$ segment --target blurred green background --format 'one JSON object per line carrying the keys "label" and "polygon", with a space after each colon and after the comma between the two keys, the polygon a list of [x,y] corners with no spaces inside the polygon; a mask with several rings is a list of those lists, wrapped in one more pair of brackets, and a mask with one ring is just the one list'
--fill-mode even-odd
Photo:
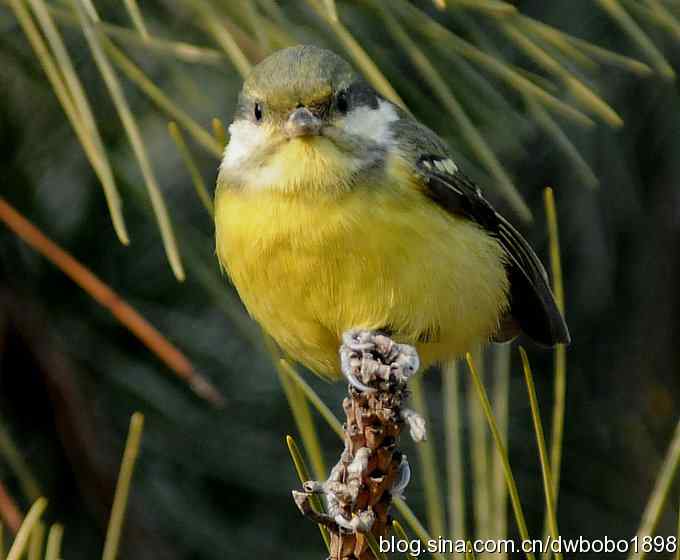
{"label": "blurred green background", "polygon": [[[3,433],[15,443],[41,493],[51,500],[46,519],[65,523],[64,558],[90,558],[100,553],[130,413],[138,409],[146,415],[146,426],[126,522],[121,557],[163,559],[242,557],[319,558],[324,553],[317,529],[298,514],[289,492],[299,486],[283,437],[297,430],[272,362],[214,258],[213,225],[194,190],[186,165],[166,129],[169,118],[138,86],[117,69],[171,217],[187,279],[178,283],[169,267],[137,160],[69,2],[49,2],[92,107],[121,197],[131,243],[127,248],[117,240],[100,184],[7,0],[0,2],[0,184],[4,198],[96,274],[169,338],[226,397],[225,407],[218,410],[196,396],[106,310],[5,227],[0,225],[0,419]],[[337,1],[338,16],[415,115],[444,136],[465,170],[524,232],[547,264],[549,255],[541,189],[551,185],[556,193],[568,320],[574,342],[567,351],[568,381],[559,523],[562,536],[633,537],[676,424],[680,401],[680,352],[675,339],[680,332],[680,102],[677,81],[665,75],[680,67],[680,9],[675,1],[613,3],[624,8],[669,65],[665,66],[601,6],[592,0],[516,1],[516,14],[491,2],[410,3],[455,35],[429,36],[398,2],[343,1]],[[225,55],[213,26],[226,29],[245,60],[253,63],[275,47],[302,42],[326,46],[357,63],[337,27],[326,18],[329,2],[161,1],[139,2],[150,36],[209,48],[194,60],[140,39],[123,2],[95,1],[102,21],[131,30],[128,35],[107,29],[114,41],[173,102],[209,131],[214,116],[228,124],[242,78],[232,52]],[[517,356],[513,351],[509,422],[510,456],[532,535],[542,534],[543,490],[525,388]],[[607,62],[584,70],[577,59],[533,35],[518,13],[650,65],[646,76]],[[593,119],[589,127],[526,96],[453,46],[454,37],[461,37],[490,57]],[[542,47],[562,68],[601,96],[624,122],[622,128],[586,104],[512,38],[512,31]],[[529,346],[546,427],[552,404],[552,353]],[[444,476],[440,374],[425,376],[432,434]],[[23,511],[30,505],[31,494],[4,455],[0,459],[0,479]],[[219,160],[185,131],[184,136],[211,193]],[[338,416],[345,388],[305,376]],[[678,489],[676,484],[657,533],[669,536],[677,531]],[[410,506],[424,519],[423,488],[413,461],[414,479],[406,494]],[[319,432],[327,464],[334,463],[341,445],[321,421]],[[483,158],[465,122],[478,132],[502,167]],[[518,201],[508,195],[511,181],[533,214],[533,222],[523,221]],[[435,77],[414,54],[414,46],[433,66]],[[411,441],[403,442],[409,456],[417,457]],[[658,3],[672,19],[659,20]],[[404,28],[414,43],[402,42]],[[466,119],[455,119],[456,104]]]}

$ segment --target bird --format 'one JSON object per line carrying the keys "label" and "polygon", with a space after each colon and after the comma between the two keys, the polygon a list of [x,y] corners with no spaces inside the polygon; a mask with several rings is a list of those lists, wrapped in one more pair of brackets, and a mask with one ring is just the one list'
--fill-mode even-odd
{"label": "bird", "polygon": [[339,55],[314,45],[300,45],[276,51],[256,65],[245,79],[229,130],[230,138],[219,167],[215,197],[215,240],[217,257],[249,313],[288,356],[322,377],[335,380],[343,374],[337,354],[345,333],[354,329],[380,333],[415,349],[423,366],[454,359],[488,341],[506,342],[523,333],[543,347],[570,343],[569,331],[553,295],[546,272],[539,258],[521,234],[487,201],[479,187],[464,175],[442,138],[378,92]]}

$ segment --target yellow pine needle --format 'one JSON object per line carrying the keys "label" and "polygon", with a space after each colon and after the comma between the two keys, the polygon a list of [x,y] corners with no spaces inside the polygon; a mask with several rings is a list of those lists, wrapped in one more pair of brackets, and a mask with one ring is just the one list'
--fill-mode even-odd
{"label": "yellow pine needle", "polygon": [[280,357],[278,349],[272,339],[265,335],[265,344],[273,360],[283,389],[287,399],[297,428],[300,434],[307,455],[311,462],[313,474],[316,480],[325,480],[327,473],[325,463],[315,424],[304,393],[290,378],[283,365],[286,360]]}
{"label": "yellow pine needle", "polygon": [[96,12],[90,0],[72,0],[78,13],[87,42],[121,120],[139,164],[159,227],[167,258],[175,276],[178,280],[183,281],[185,276],[168,212],[147,154],[142,137],[135,119],[126,99],[122,88],[109,61],[103,51],[99,34],[93,24],[97,19]]}
{"label": "yellow pine needle", "polygon": [[45,560],[59,560],[61,553],[61,544],[63,536],[63,526],[59,524],[53,524],[50,528],[48,535],[46,549]]}
{"label": "yellow pine needle", "polygon": [[125,0],[125,7],[135,28],[146,42],[150,37],[141,12],[136,0]]}
{"label": "yellow pine needle", "polygon": [[620,67],[625,70],[643,77],[653,74],[652,68],[648,65],[640,61],[599,46],[582,39],[565,34],[565,39],[585,52],[604,63]]}
{"label": "yellow pine needle", "polygon": [[223,123],[220,118],[214,117],[211,121],[213,136],[216,142],[220,145],[223,151],[226,146],[228,141],[227,138],[227,133]]}
{"label": "yellow pine needle", "polygon": [[475,560],[476,556],[472,548],[472,543],[469,541],[467,541],[466,546],[466,551],[465,556],[466,560]]}
{"label": "yellow pine needle", "polygon": [[403,48],[415,66],[432,89],[448,112],[456,122],[464,138],[473,151],[496,180],[512,206],[525,221],[531,220],[531,212],[493,152],[486,142],[438,72],[425,54],[421,51],[399,23],[379,0],[371,3],[379,10],[388,29],[395,39]]}
{"label": "yellow pine needle", "polygon": [[[394,498],[393,503],[395,507],[399,512],[404,520],[422,543],[426,543],[432,539],[432,537],[403,499],[399,498]],[[438,560],[446,560],[442,554],[438,553],[431,553],[432,557]]]}
{"label": "yellow pine needle", "polygon": [[336,5],[334,0],[323,0],[328,16],[329,20],[335,22],[339,21],[339,19]]}
{"label": "yellow pine needle", "polygon": [[209,194],[202,176],[188,147],[183,137],[179,128],[175,122],[169,122],[168,127],[169,133],[176,145],[188,170],[196,191],[198,197],[208,212],[211,218],[214,218],[214,209],[212,200]]}
{"label": "yellow pine needle", "polygon": [[674,15],[669,12],[658,0],[644,0],[646,6],[630,2],[626,4],[639,14],[647,19],[652,23],[660,27],[671,34],[675,40],[680,39],[680,24],[677,20]]}
{"label": "yellow pine needle", "polygon": [[7,560],[20,560],[26,549],[30,536],[47,506],[47,501],[43,496],[35,501],[27,514],[20,528],[15,537],[7,556]]}
{"label": "yellow pine needle", "polygon": [[378,560],[388,560],[385,554],[381,552],[378,544],[374,536],[370,531],[364,534],[370,549],[374,556]]}
{"label": "yellow pine needle", "polygon": [[527,35],[512,24],[505,23],[499,26],[509,39],[513,42],[541,67],[561,80],[581,106],[599,116],[609,125],[617,128],[622,126],[623,122],[619,115],[605,102],[590,89],[577,79],[544,50],[535,44]]}
{"label": "yellow pine needle", "polygon": [[[508,434],[509,411],[510,367],[510,344],[495,345],[493,352],[493,381],[494,409],[503,443],[507,448]],[[493,527],[492,538],[502,539],[507,537],[507,491],[501,458],[497,453],[493,455],[491,467],[492,503],[493,507],[491,522]],[[498,555],[503,558],[507,557],[507,553],[503,552]]]}
{"label": "yellow pine needle", "polygon": [[556,145],[571,161],[576,172],[587,187],[593,189],[599,185],[599,181],[590,167],[567,135],[544,108],[529,97],[525,97],[525,101],[529,112],[537,124],[552,138]]}
{"label": "yellow pine needle", "polygon": [[246,2],[241,5],[245,12],[251,33],[255,36],[259,47],[263,53],[268,53],[272,51],[270,38],[266,28],[266,18],[262,16],[258,10],[255,2]]}
{"label": "yellow pine needle", "polygon": [[[502,437],[498,429],[486,391],[478,374],[474,365],[471,354],[467,352],[466,359],[468,366],[475,388],[498,452],[501,456],[503,463],[505,477],[520,535],[523,540],[529,540],[529,535],[516,484],[510,465],[506,448],[502,440]],[[526,556],[528,560],[535,560],[533,552],[525,552]]]}
{"label": "yellow pine needle", "polygon": [[[180,41],[176,41],[152,36],[142,37],[138,31],[101,21],[94,24],[96,28],[110,38],[118,39],[127,46],[140,47],[146,51],[150,50],[163,55],[169,55],[185,62],[215,66],[223,64],[226,58],[224,54],[219,50]],[[66,25],[80,27],[77,15],[60,7],[48,5],[48,11],[60,22]]]}
{"label": "yellow pine needle", "polygon": [[180,125],[201,145],[209,152],[218,157],[222,155],[222,147],[212,136],[211,134],[180,108],[157,86],[150,80],[140,68],[136,65],[117,47],[107,37],[101,37],[103,47],[119,69],[132,81],[163,111]]}
{"label": "yellow pine needle", "polygon": [[[411,540],[406,533],[403,527],[398,520],[394,519],[392,523],[392,528],[398,539],[404,542],[410,542]],[[416,560],[416,558],[409,553],[407,548],[405,555],[408,560]]]}
{"label": "yellow pine needle", "polygon": [[29,466],[18,449],[3,422],[0,420],[0,453],[13,474],[17,477],[22,493],[30,500],[35,501],[43,494]]}
{"label": "yellow pine needle", "polygon": [[115,183],[112,170],[88,100],[63,42],[46,5],[44,0],[28,0],[31,7],[49,43],[66,85],[75,108],[84,126],[84,133],[89,137],[96,152],[102,178],[102,184],[114,227],[120,240],[125,245],[129,244],[129,239],[122,216],[121,201]]}
{"label": "yellow pine needle", "polygon": [[408,110],[405,104],[375,63],[342,23],[340,19],[334,20],[329,18],[326,11],[321,9],[317,3],[313,0],[308,0],[308,2],[315,11],[331,28],[356,66],[378,92],[394,103],[406,110]]}
{"label": "yellow pine needle", "polygon": [[[554,359],[554,397],[551,442],[551,469],[553,480],[553,500],[557,505],[559,493],[564,426],[566,389],[566,346],[558,345],[555,350]],[[558,308],[564,315],[565,309],[565,300],[559,243],[559,235],[556,208],[553,191],[547,187],[544,191],[544,200],[548,227],[552,281],[552,287]]]}
{"label": "yellow pine needle", "polygon": [[[548,523],[553,540],[557,541],[559,534],[557,523],[555,506],[553,498],[553,485],[549,461],[536,393],[533,377],[527,355],[524,349],[521,346],[519,349],[522,361],[526,384],[529,397],[532,418],[540,459],[546,504]],[[554,557],[558,560],[562,560],[562,553],[556,552]]]}
{"label": "yellow pine needle", "polygon": [[[294,465],[297,474],[301,484],[313,479],[311,479],[309,472],[301,452],[293,436],[287,434],[286,439],[286,443]],[[324,511],[322,503],[318,495],[312,494],[310,497],[310,502],[315,511],[320,512]],[[328,530],[325,526],[318,524],[319,529],[327,549],[330,547],[330,538]]]}
{"label": "yellow pine needle", "polygon": [[598,69],[598,63],[578,49],[574,44],[569,41],[569,35],[553,27],[535,19],[523,15],[518,17],[517,21],[527,30],[546,43],[554,47],[571,61],[588,70],[594,71]]}
{"label": "yellow pine needle", "polygon": [[226,19],[224,15],[218,14],[212,6],[203,0],[196,0],[185,3],[196,11],[201,19],[204,27],[213,37],[218,46],[220,46],[243,79],[249,74],[251,68],[251,64],[234,37],[229,31],[227,27],[224,23]]}
{"label": "yellow pine needle", "polygon": [[131,417],[126,444],[121,464],[112,507],[107,530],[103,553],[102,560],[115,560],[118,550],[129,493],[131,480],[133,475],[136,461],[139,451],[144,422],[144,416],[136,411]]}
{"label": "yellow pine needle", "polygon": [[[440,536],[445,534],[444,507],[443,507],[441,486],[438,475],[436,454],[432,438],[428,438],[416,446],[421,466],[422,481],[425,493],[425,499],[429,529],[431,533]],[[422,384],[422,375],[411,378],[409,385],[413,407],[425,420],[429,425],[427,405]]]}
{"label": "yellow pine needle", "polygon": [[23,2],[19,0],[8,0],[10,6],[14,12],[36,55],[79,141],[99,180],[102,185],[116,235],[124,245],[129,244],[129,238],[122,213],[120,197],[116,188],[110,168],[103,150],[98,150],[97,145],[82,119],[81,115],[77,109],[60,71],[50,53]]}
{"label": "yellow pine needle", "polygon": [[[485,426],[484,414],[481,406],[474,394],[476,389],[470,379],[467,385],[468,420],[470,434],[469,439],[473,485],[471,493],[474,507],[475,537],[482,539],[490,538],[491,514],[491,502],[489,461],[492,456],[489,449],[489,443]],[[480,379],[484,379],[484,366],[481,352],[478,349],[475,353]]]}
{"label": "yellow pine needle", "polygon": [[[669,447],[658,475],[652,492],[645,508],[639,528],[636,535],[641,542],[644,537],[652,536],[657,527],[662,514],[676,474],[680,467],[680,421],[678,421],[673,438]],[[639,552],[632,551],[627,560],[642,560],[646,555],[645,547],[640,547]]]}
{"label": "yellow pine needle", "polygon": [[517,92],[527,94],[534,97],[548,108],[584,126],[593,126],[593,122],[588,116],[533,83],[512,67],[461,38],[404,0],[397,0],[392,5],[398,8],[403,15],[403,19],[417,25],[434,42],[445,41],[450,48],[465,58],[482,66],[488,71],[495,75]]}
{"label": "yellow pine needle", "polygon": [[648,58],[650,62],[663,77],[671,79],[675,77],[675,72],[655,45],[617,0],[596,0],[596,2],[622,29]]}
{"label": "yellow pine needle", "polygon": [[341,423],[336,418],[333,413],[308,383],[302,377],[298,371],[287,360],[282,360],[281,365],[283,370],[294,382],[299,387],[306,397],[333,430],[341,439],[345,437]]}
{"label": "yellow pine needle", "polygon": [[594,114],[599,116],[603,121],[614,128],[620,128],[624,124],[623,120],[617,112],[591,89],[579,80],[572,76],[565,75],[563,80],[568,89],[581,106],[589,110]]}
{"label": "yellow pine needle", "polygon": [[[513,5],[507,2],[500,0],[451,0],[450,8],[460,7],[485,13],[485,14],[493,16],[508,16],[517,13],[517,8]],[[441,9],[446,8],[446,5],[443,1]]]}
{"label": "yellow pine needle", "polygon": [[458,364],[454,360],[444,366],[442,374],[446,451],[447,484],[449,521],[448,526],[448,533],[451,538],[460,539],[465,538],[466,532],[465,483],[462,444],[462,435],[460,387]]}
{"label": "yellow pine needle", "polygon": [[27,560],[42,560],[42,551],[45,540],[45,533],[46,529],[44,523],[38,521],[32,530],[29,542]]}

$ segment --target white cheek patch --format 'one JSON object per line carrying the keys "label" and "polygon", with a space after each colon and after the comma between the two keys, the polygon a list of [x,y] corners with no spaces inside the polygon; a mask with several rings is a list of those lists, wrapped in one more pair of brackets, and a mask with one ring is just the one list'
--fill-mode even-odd
{"label": "white cheek patch", "polygon": [[380,100],[377,109],[373,109],[365,106],[351,110],[345,118],[344,123],[344,127],[346,132],[367,138],[381,145],[387,145],[393,142],[393,134],[391,130],[390,124],[399,119],[396,109],[392,104],[384,100]]}
{"label": "white cheek patch", "polygon": [[225,150],[221,166],[225,168],[236,168],[243,164],[260,149],[267,144],[269,135],[265,128],[246,120],[242,120],[233,123],[229,126],[230,140]]}

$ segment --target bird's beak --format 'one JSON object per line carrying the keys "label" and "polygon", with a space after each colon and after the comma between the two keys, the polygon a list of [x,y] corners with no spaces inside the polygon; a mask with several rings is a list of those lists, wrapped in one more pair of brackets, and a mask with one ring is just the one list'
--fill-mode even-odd
{"label": "bird's beak", "polygon": [[285,126],[285,131],[289,138],[318,135],[321,129],[322,123],[320,119],[313,115],[311,111],[305,107],[298,107],[290,115]]}

